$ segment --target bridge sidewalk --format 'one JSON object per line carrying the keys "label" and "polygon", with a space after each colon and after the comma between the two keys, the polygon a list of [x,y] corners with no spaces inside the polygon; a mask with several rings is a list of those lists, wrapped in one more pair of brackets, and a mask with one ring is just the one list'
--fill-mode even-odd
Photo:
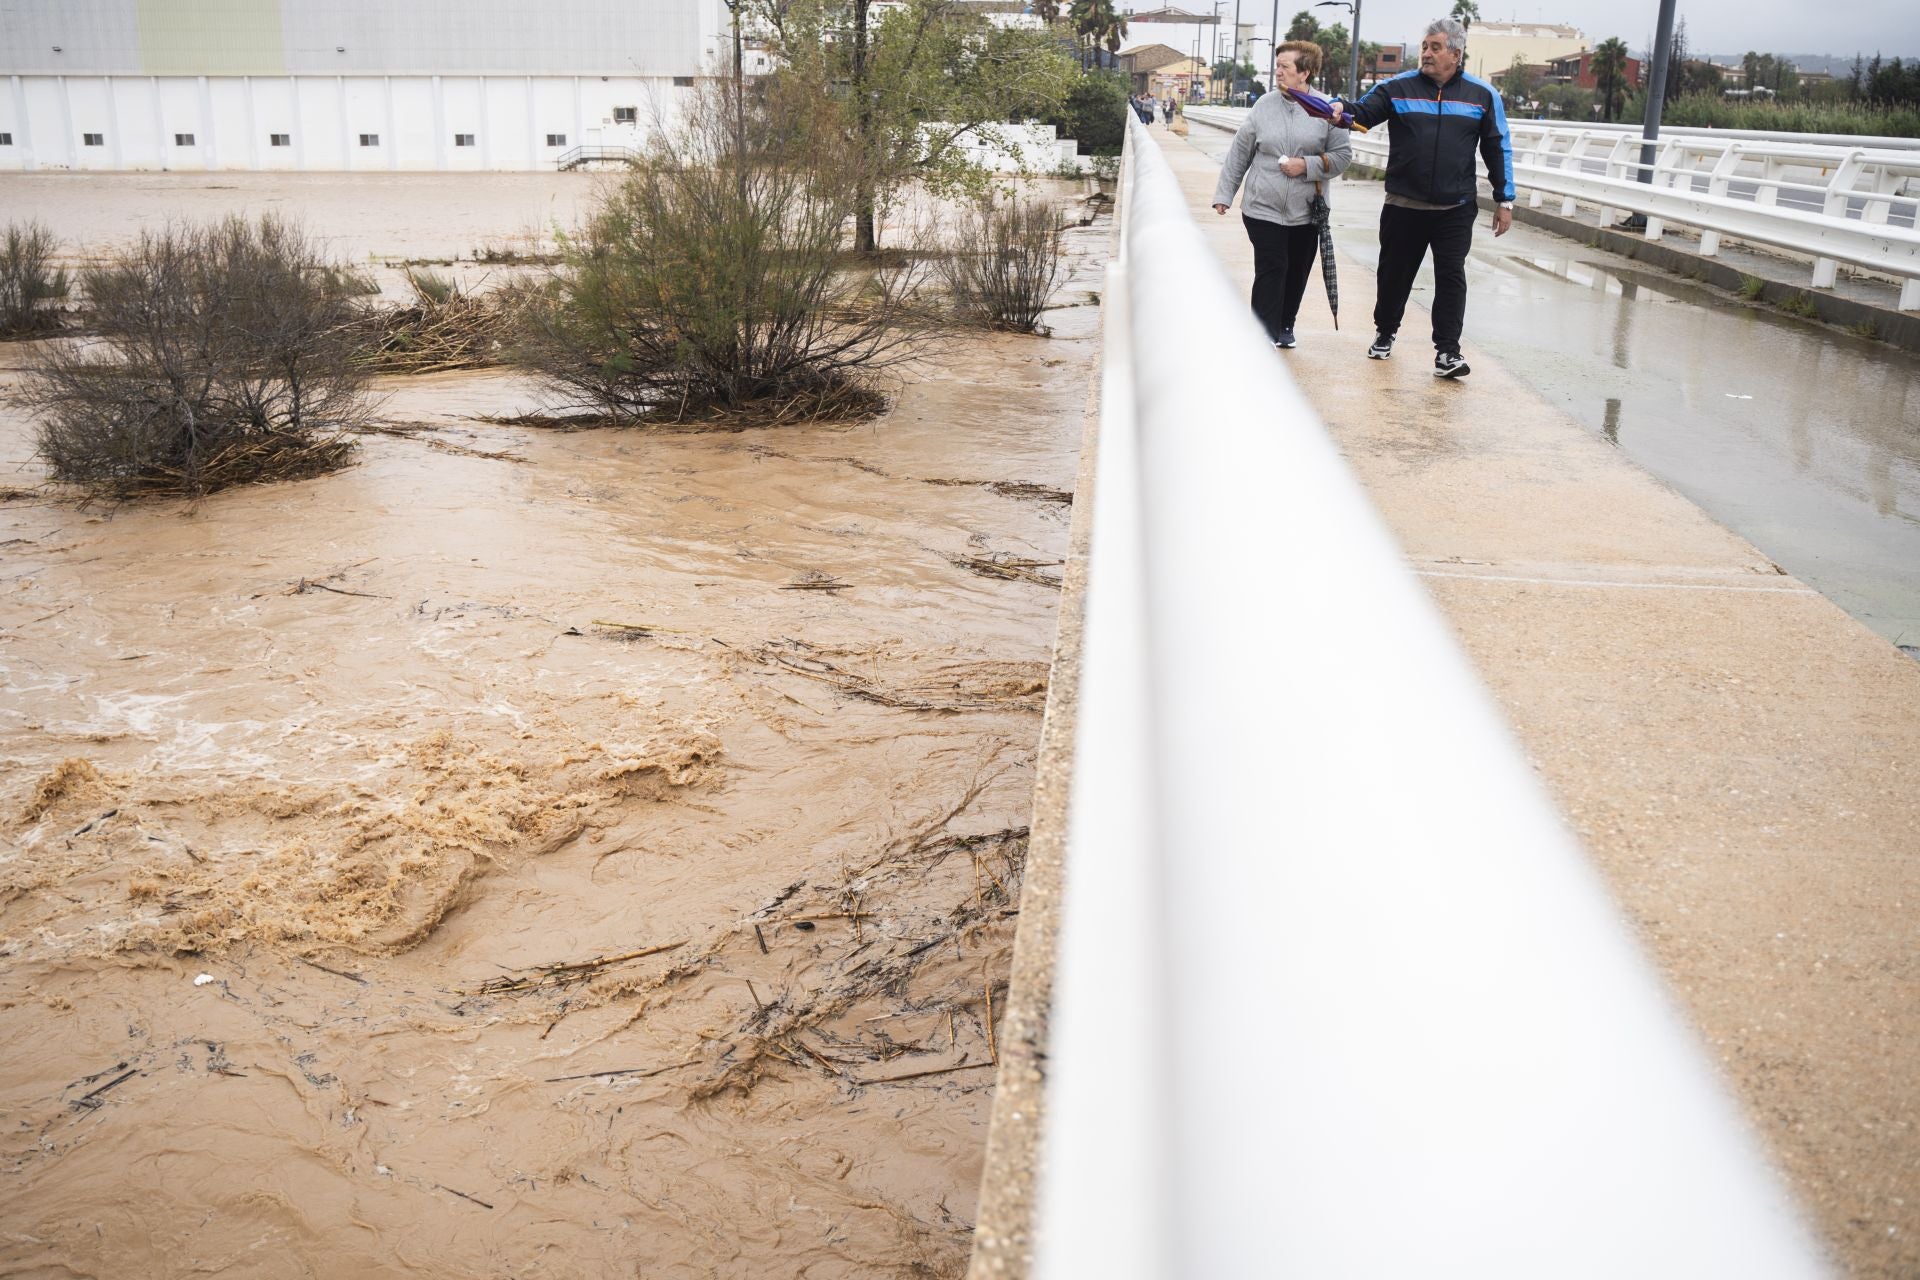
{"label": "bridge sidewalk", "polygon": [[[1343,332],[1334,333],[1317,280],[1302,311],[1299,347],[1285,358],[1509,716],[1532,759],[1631,918],[1821,1231],[1849,1272],[1867,1277],[1920,1275],[1920,1091],[1915,912],[1920,896],[1920,667],[1532,392],[1472,345],[1473,299],[1466,320],[1471,377],[1457,384],[1433,380],[1426,313],[1411,307],[1392,361],[1368,362],[1373,275],[1342,255]],[[1154,131],[1206,235],[1243,295],[1251,280],[1251,252],[1236,211],[1221,219],[1207,207],[1218,166],[1186,141]],[[1335,192],[1341,236],[1371,235],[1381,195],[1377,184],[1349,183]],[[1274,430],[1316,429],[1276,420]]]}

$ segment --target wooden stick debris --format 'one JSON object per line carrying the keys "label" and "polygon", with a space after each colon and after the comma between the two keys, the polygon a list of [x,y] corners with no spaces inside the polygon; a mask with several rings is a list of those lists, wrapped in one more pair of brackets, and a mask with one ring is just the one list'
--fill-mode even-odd
{"label": "wooden stick debris", "polygon": [[609,966],[670,951],[685,946],[689,940],[682,939],[670,943],[605,957],[597,957],[589,960],[538,967],[530,976],[519,976],[491,979],[472,991],[461,993],[469,995],[490,995],[514,993],[586,980],[594,973]]}
{"label": "wooden stick debris", "polygon": [[946,1074],[964,1070],[990,1067],[998,1065],[992,1062],[966,1063],[891,1076],[855,1080],[857,1084],[873,1084],[897,1082]]}
{"label": "wooden stick debris", "polygon": [[475,1196],[441,1184],[434,1183],[435,1188],[469,1201],[489,1210],[493,1210],[495,1206]]}
{"label": "wooden stick debris", "polygon": [[130,1069],[70,1103],[70,1107],[77,1110],[93,1110],[102,1105],[101,1098],[105,1094],[139,1073],[138,1069]]}
{"label": "wooden stick debris", "polygon": [[598,1079],[629,1075],[639,1078],[648,1078],[693,1065],[697,1059],[690,1059],[686,1061],[651,1069],[633,1068],[615,1069],[548,1078],[544,1082],[565,1082],[589,1079]]}
{"label": "wooden stick debris", "polygon": [[332,968],[305,957],[295,957],[302,963],[321,971],[353,982],[360,985],[368,985],[368,980],[359,974]]}

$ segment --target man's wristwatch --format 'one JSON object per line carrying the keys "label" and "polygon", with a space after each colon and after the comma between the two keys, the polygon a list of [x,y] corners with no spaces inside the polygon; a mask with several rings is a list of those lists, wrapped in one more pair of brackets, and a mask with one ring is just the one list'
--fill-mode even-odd
{"label": "man's wristwatch", "polygon": [[1515,207],[1513,201],[1503,201],[1501,202],[1497,202],[1500,209],[1511,210]]}

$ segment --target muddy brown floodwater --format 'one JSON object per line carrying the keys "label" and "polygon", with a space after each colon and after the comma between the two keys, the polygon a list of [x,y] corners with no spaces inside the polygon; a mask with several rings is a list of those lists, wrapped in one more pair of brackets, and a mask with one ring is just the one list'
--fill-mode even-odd
{"label": "muddy brown floodwater", "polygon": [[[886,417],[860,425],[721,434],[532,430],[477,421],[533,407],[530,386],[498,372],[382,382],[389,433],[364,438],[357,466],[315,481],[225,492],[201,502],[84,509],[27,491],[0,502],[0,1273],[12,1276],[957,1276],[967,1257],[1026,842],[1030,788],[1097,316],[1091,295],[1106,226],[1074,232],[1075,269],[1049,339],[968,335],[908,372]],[[0,486],[34,486],[29,423],[0,409]]]}

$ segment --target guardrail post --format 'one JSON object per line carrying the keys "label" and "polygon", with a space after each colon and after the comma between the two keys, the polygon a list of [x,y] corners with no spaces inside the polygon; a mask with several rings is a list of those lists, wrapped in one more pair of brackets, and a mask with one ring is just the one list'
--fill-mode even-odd
{"label": "guardrail post", "polygon": [[[1895,193],[1900,183],[1899,176],[1883,163],[1875,166],[1875,178],[1871,189],[1874,195],[1890,195]],[[1888,221],[1892,205],[1891,200],[1870,200],[1865,203],[1862,212],[1863,220],[1869,223],[1884,224]]]}
{"label": "guardrail post", "polygon": [[[1623,134],[1613,144],[1604,163],[1603,176],[1609,179],[1623,179],[1627,176],[1624,171],[1628,166],[1622,157],[1623,150],[1635,139]],[[1603,204],[1600,208],[1598,224],[1602,229],[1611,226],[1618,210],[1612,206]]]}
{"label": "guardrail post", "polygon": [[[1650,187],[1662,186],[1662,176],[1665,175],[1665,184],[1669,189],[1675,185],[1677,174],[1674,167],[1678,162],[1683,152],[1683,147],[1672,139],[1664,139],[1659,145],[1652,171]],[[1646,219],[1644,235],[1647,241],[1659,241],[1664,232],[1664,219],[1649,215]]]}
{"label": "guardrail post", "polygon": [[[1863,168],[1863,151],[1856,149],[1846,153],[1835,169],[1828,183],[1822,211],[1829,217],[1846,218],[1848,197]],[[1813,288],[1832,289],[1837,278],[1837,260],[1827,257],[1816,257],[1811,282]]]}
{"label": "guardrail post", "polygon": [[[1743,158],[1744,148],[1743,143],[1735,142],[1727,146],[1712,169],[1708,187],[1708,196],[1722,198],[1727,197],[1729,181]],[[1699,253],[1704,257],[1714,257],[1718,255],[1722,235],[1716,230],[1703,230]]]}
{"label": "guardrail post", "polygon": [[[1583,132],[1575,136],[1560,166],[1563,171],[1579,174],[1585,172],[1585,151],[1591,135]],[[1563,196],[1560,213],[1563,218],[1571,218],[1576,215],[1577,201],[1572,195]]]}
{"label": "guardrail post", "polygon": [[1901,312],[1920,311],[1920,277],[1908,277],[1903,281],[1897,307]]}

